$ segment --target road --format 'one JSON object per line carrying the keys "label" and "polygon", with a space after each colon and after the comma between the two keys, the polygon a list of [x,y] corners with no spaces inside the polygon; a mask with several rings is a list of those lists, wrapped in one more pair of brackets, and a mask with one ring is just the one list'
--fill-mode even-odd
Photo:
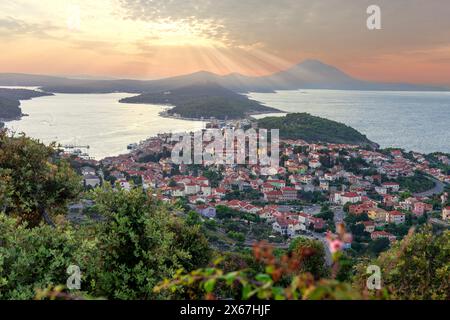
{"label": "road", "polygon": [[444,191],[445,185],[444,183],[434,178],[429,177],[429,179],[435,182],[435,187],[427,191],[419,193],[415,193],[414,196],[419,197],[429,197],[435,195],[440,194]]}
{"label": "road", "polygon": [[336,225],[343,222],[344,220],[345,214],[342,206],[336,206],[331,208],[333,210],[334,214],[334,221]]}

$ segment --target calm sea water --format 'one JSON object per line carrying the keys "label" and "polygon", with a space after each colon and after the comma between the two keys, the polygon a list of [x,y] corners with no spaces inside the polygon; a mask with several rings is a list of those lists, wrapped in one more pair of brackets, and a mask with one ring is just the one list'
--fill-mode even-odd
{"label": "calm sea water", "polygon": [[[359,91],[307,90],[299,91],[282,91],[275,93],[253,93],[248,96],[253,99],[287,112],[305,112],[344,123],[355,128],[383,147],[400,147],[421,152],[441,151],[450,153],[450,92],[381,92]],[[7,122],[6,126],[18,132],[23,132],[46,143],[55,141],[62,144],[90,145],[89,154],[97,159],[121,154],[127,152],[127,144],[138,142],[161,132],[179,132],[204,128],[203,122],[171,119],[160,117],[159,113],[164,107],[153,105],[121,104],[117,100],[131,95],[124,93],[113,94],[57,94],[53,96],[36,98],[32,100],[22,101],[22,112],[29,115],[18,121]]]}
{"label": "calm sea water", "polygon": [[57,142],[63,144],[89,145],[88,154],[98,160],[108,156],[113,156],[126,153],[128,144],[138,142],[159,133],[168,132],[183,132],[189,130],[199,130],[205,126],[201,121],[189,121],[164,118],[158,115],[165,107],[152,105],[122,104],[117,101],[133,95],[122,93],[114,93],[112,94],[57,94],[53,96],[35,98],[21,103],[22,112],[29,115],[17,121],[7,122],[5,126],[17,132],[23,132],[32,137],[37,138],[46,143]]}
{"label": "calm sea water", "polygon": [[322,117],[344,123],[366,134],[368,138],[384,147],[397,147],[427,153],[438,151],[450,153],[450,92],[395,92],[361,91],[319,90],[301,90],[297,91],[280,91],[276,93],[251,93],[248,97],[287,112],[307,112],[313,115]]}

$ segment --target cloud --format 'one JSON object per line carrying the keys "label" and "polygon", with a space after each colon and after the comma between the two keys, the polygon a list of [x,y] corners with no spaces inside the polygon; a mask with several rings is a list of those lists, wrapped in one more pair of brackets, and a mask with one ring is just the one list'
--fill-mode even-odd
{"label": "cloud", "polygon": [[341,51],[375,52],[450,44],[450,2],[446,0],[395,0],[377,0],[377,4],[381,6],[383,27],[381,31],[370,31],[366,29],[367,8],[374,0],[314,0],[228,0],[224,1],[210,0],[119,0],[125,14],[126,19],[148,21],[183,21],[197,27],[204,36],[221,42],[228,46],[245,48],[260,44],[273,51],[300,51],[314,53],[326,50]]}
{"label": "cloud", "polygon": [[0,18],[0,34],[3,39],[15,37],[20,36],[32,36],[38,38],[54,38],[51,34],[52,32],[60,30],[60,28],[55,26],[48,22],[34,23],[27,22],[23,20],[7,16],[7,17]]}

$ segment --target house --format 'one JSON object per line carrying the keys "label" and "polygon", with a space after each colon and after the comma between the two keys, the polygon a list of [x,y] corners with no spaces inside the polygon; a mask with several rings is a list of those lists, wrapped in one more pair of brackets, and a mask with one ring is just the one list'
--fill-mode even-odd
{"label": "house", "polygon": [[392,207],[397,204],[398,204],[398,197],[391,195],[383,195],[383,198],[382,203],[387,207]]}
{"label": "house", "polygon": [[450,206],[446,206],[448,207],[443,208],[442,213],[442,219],[445,220],[450,220]]}
{"label": "house", "polygon": [[388,189],[386,187],[382,186],[375,186],[375,190],[378,194],[382,195],[386,195],[388,193]]}
{"label": "house", "polygon": [[85,166],[81,168],[81,173],[83,176],[92,175],[96,175],[96,172],[94,168],[87,166]]}
{"label": "house", "polygon": [[297,200],[297,191],[295,188],[289,187],[285,187],[281,189],[282,196],[282,200],[285,201],[292,201]]}
{"label": "house", "polygon": [[387,211],[383,209],[379,208],[373,208],[368,211],[368,215],[371,220],[378,221],[376,222],[386,221],[386,219]]}
{"label": "house", "polygon": [[211,187],[207,184],[202,184],[200,187],[203,194],[203,195],[208,196],[210,196],[212,193]]}
{"label": "house", "polygon": [[86,187],[90,187],[95,188],[95,187],[100,185],[101,181],[99,177],[95,175],[89,174],[87,174],[83,176],[84,186]]}
{"label": "house", "polygon": [[212,206],[204,205],[197,205],[195,211],[204,217],[209,218],[214,218],[216,215],[216,208]]}
{"label": "house", "polygon": [[184,197],[185,195],[184,189],[183,186],[175,186],[177,187],[172,187],[171,192],[172,197]]}
{"label": "house", "polygon": [[226,193],[226,189],[222,188],[216,188],[213,193],[220,198],[221,198],[225,197]]}
{"label": "house", "polygon": [[275,191],[271,191],[264,193],[264,199],[269,202],[276,202],[282,199],[282,192],[277,190],[273,190]]}
{"label": "house", "polygon": [[311,220],[312,223],[315,231],[323,230],[325,227],[325,220],[321,218],[312,217]]}
{"label": "house", "polygon": [[396,240],[396,237],[393,235],[385,231],[375,231],[371,233],[371,238],[372,240],[376,240],[381,238],[385,238],[389,239],[390,242],[392,242]]}
{"label": "house", "polygon": [[267,180],[267,183],[275,187],[280,189],[281,188],[285,187],[286,185],[285,181],[283,180]]}
{"label": "house", "polygon": [[272,184],[268,183],[264,183],[262,186],[262,191],[263,193],[270,192],[274,190],[275,190],[275,188]]}
{"label": "house", "polygon": [[197,184],[193,183],[185,183],[185,190],[184,190],[186,195],[191,195],[196,194],[199,190],[199,186]]}
{"label": "house", "polygon": [[125,179],[120,179],[116,181],[116,185],[117,183],[121,188],[129,191],[131,190],[131,186],[129,182]]}
{"label": "house", "polygon": [[281,234],[281,235],[285,235],[291,237],[295,236],[300,230],[306,230],[306,229],[305,225],[300,224],[298,220],[295,220],[283,217],[279,217],[281,218],[276,219],[272,226],[274,232],[277,232]]}
{"label": "house", "polygon": [[341,195],[341,199],[340,201],[342,205],[345,205],[347,203],[356,203],[361,201],[361,196],[354,192],[347,192]]}
{"label": "house", "polygon": [[316,169],[317,168],[321,167],[321,165],[320,161],[316,160],[310,160],[308,164],[310,168]]}
{"label": "house", "polygon": [[424,213],[432,211],[433,207],[431,204],[429,204],[422,202],[418,201],[420,202],[416,202],[413,204],[413,208],[412,212],[417,216],[422,216]]}
{"label": "house", "polygon": [[301,212],[297,214],[298,219],[301,224],[308,225],[310,222],[311,216],[305,213]]}
{"label": "house", "polygon": [[375,230],[375,223],[372,221],[364,221],[360,222],[364,225],[364,231],[370,233],[374,232]]}
{"label": "house", "polygon": [[405,219],[406,215],[404,213],[397,211],[391,211],[386,213],[386,222],[389,223],[400,224],[405,223]]}
{"label": "house", "polygon": [[361,204],[357,204],[351,205],[349,207],[349,212],[350,214],[359,215],[364,213],[368,213],[369,210],[375,208],[376,208],[376,203],[373,203],[369,201],[368,201]]}
{"label": "house", "polygon": [[287,235],[287,232],[289,224],[287,221],[287,220],[280,218],[281,219],[277,219],[272,225],[273,231],[281,234],[282,235]]}
{"label": "house", "polygon": [[325,180],[320,180],[319,188],[323,191],[328,191],[329,189],[329,182]]}
{"label": "house", "polygon": [[207,178],[202,176],[200,178],[199,176],[196,180],[198,184],[203,185],[209,185],[209,182]]}
{"label": "house", "polygon": [[400,187],[399,183],[393,182],[385,182],[381,185],[389,191],[394,192],[398,192],[400,188]]}

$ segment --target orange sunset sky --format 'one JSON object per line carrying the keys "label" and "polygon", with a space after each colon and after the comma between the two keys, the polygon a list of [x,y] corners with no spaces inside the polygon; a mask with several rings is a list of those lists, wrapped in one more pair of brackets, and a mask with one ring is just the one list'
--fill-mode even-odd
{"label": "orange sunset sky", "polygon": [[[249,75],[261,75],[287,68],[307,58],[317,59],[335,66],[356,77],[369,80],[434,84],[450,86],[450,1],[445,0],[259,0],[58,0],[0,0],[0,72],[10,72],[61,75],[151,79],[205,70],[222,74],[237,72]],[[382,29],[370,31],[366,28],[367,7],[372,4],[380,5],[382,15]]]}

